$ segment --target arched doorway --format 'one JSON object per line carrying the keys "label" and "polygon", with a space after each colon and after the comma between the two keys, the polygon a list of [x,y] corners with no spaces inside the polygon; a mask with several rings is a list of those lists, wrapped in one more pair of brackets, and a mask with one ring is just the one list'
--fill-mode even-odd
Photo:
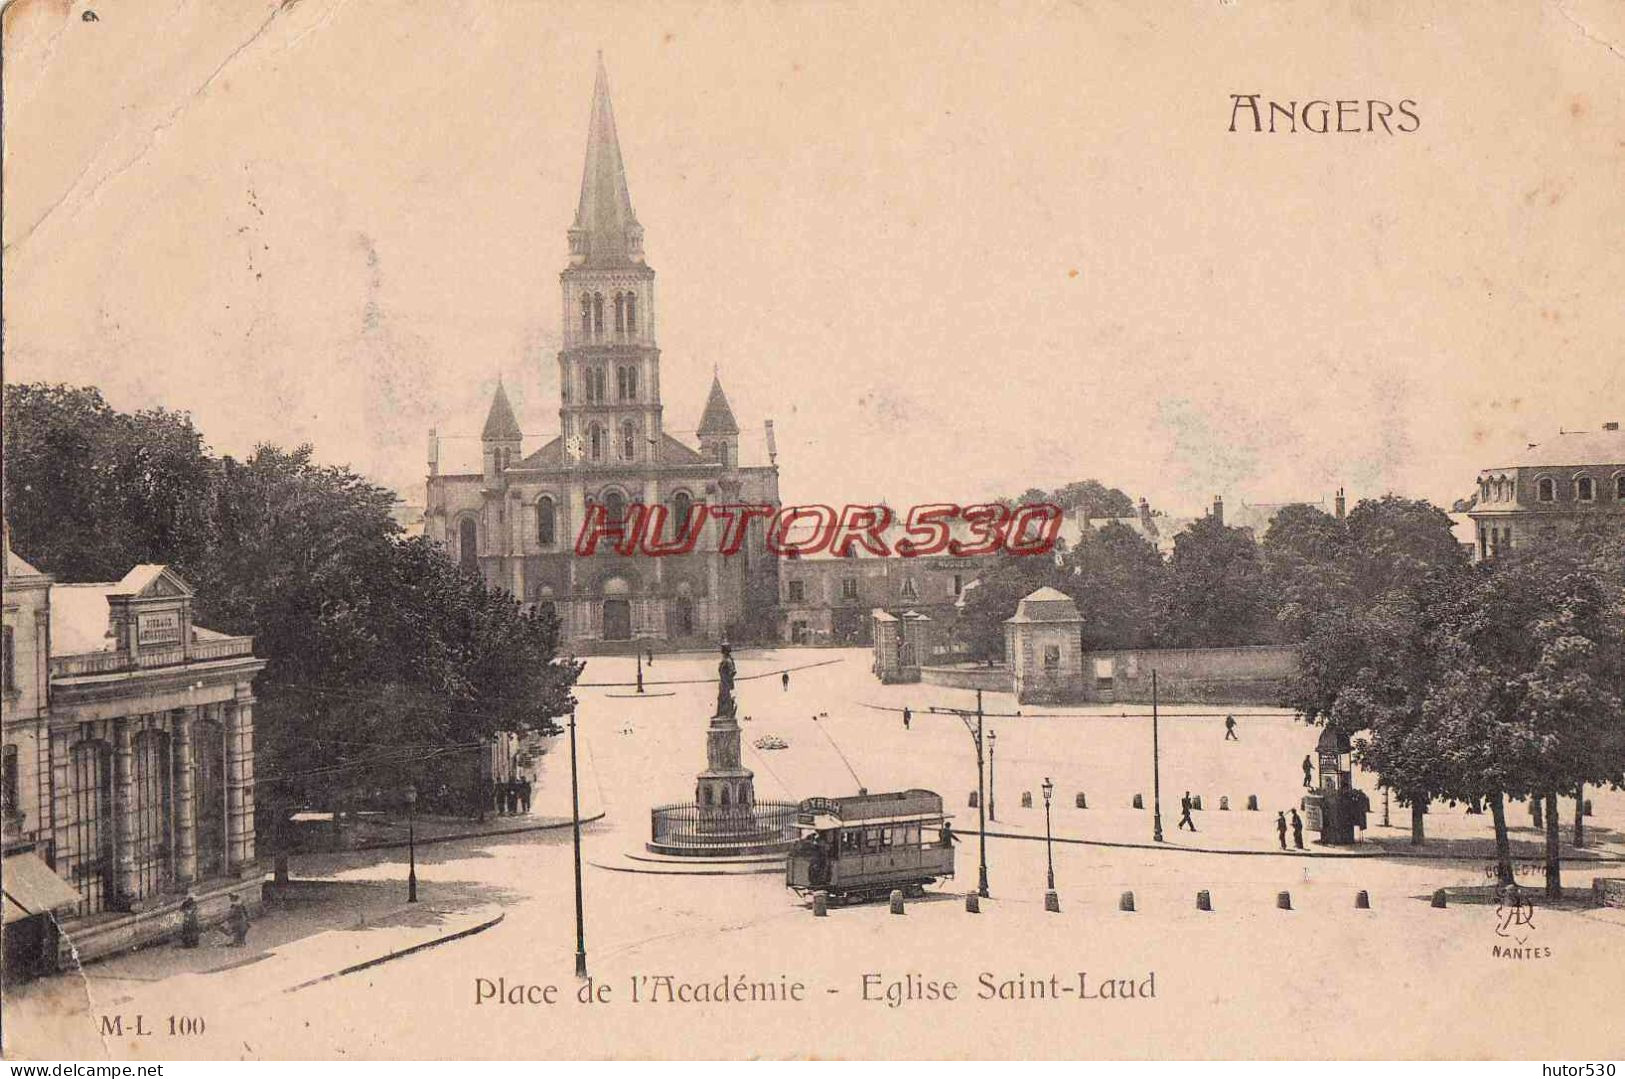
{"label": "arched doorway", "polygon": [[623,578],[616,577],[608,580],[603,587],[603,639],[608,640],[630,640],[632,635],[630,600],[630,587]]}

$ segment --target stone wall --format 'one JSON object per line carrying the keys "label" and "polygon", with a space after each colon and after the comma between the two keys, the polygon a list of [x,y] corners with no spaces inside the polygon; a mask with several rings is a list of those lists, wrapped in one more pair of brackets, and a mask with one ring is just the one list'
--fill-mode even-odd
{"label": "stone wall", "polygon": [[1621,908],[1625,908],[1625,877],[1605,878],[1593,878],[1593,889],[1597,905]]}
{"label": "stone wall", "polygon": [[921,668],[921,681],[926,684],[958,689],[975,690],[979,689],[990,692],[1010,692],[1012,674],[1007,666],[990,667],[980,664],[967,664],[951,666],[926,666]]}
{"label": "stone wall", "polygon": [[[1157,671],[1159,700],[1169,703],[1250,704],[1277,705],[1297,667],[1296,651],[1292,647],[1267,645],[1224,648],[1133,650],[1085,653],[1083,667],[1085,699],[1108,702],[1148,702],[1151,698],[1151,673]],[[1100,676],[1108,663],[1110,667],[1110,679]]]}

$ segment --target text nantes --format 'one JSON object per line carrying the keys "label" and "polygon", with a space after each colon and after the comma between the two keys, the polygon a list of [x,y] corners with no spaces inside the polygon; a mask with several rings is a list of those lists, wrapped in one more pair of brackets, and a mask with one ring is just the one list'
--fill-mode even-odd
{"label": "text nantes", "polygon": [[753,522],[764,521],[766,551],[778,557],[803,557],[827,551],[842,557],[854,556],[860,549],[872,556],[909,558],[943,554],[968,558],[1004,552],[1022,556],[1044,554],[1053,549],[1062,519],[1061,507],[1045,503],[1006,506],[998,503],[970,505],[932,504],[913,507],[901,521],[885,505],[849,505],[838,511],[827,505],[777,507],[767,503],[691,504],[684,520],[676,522],[665,505],[632,504],[614,518],[604,504],[588,504],[574,550],[578,556],[592,557],[602,543],[621,555],[667,556],[692,553],[709,524],[712,528],[717,551],[725,556],[739,553]]}

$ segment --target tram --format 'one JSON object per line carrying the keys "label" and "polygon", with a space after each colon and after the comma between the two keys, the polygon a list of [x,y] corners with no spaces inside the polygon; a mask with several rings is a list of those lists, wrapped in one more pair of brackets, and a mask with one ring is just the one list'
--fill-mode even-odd
{"label": "tram", "polygon": [[914,789],[899,792],[807,799],[799,803],[796,826],[800,836],[787,857],[786,885],[800,894],[824,890],[835,901],[859,901],[885,896],[895,889],[912,896],[922,895],[925,886],[954,875],[954,837],[943,810],[942,798],[933,791]]}

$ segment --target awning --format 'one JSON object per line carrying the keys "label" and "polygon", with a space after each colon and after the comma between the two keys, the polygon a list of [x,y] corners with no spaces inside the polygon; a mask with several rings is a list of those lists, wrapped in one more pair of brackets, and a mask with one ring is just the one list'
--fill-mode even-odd
{"label": "awning", "polygon": [[3,924],[9,925],[29,916],[28,912],[24,910],[8,897],[3,897]]}
{"label": "awning", "polygon": [[[59,877],[33,852],[23,852],[6,856],[0,866],[0,876],[3,880],[4,908],[4,920],[8,923],[30,915],[45,914],[64,907],[75,907],[82,901],[79,893]],[[13,905],[22,913],[13,911]]]}

